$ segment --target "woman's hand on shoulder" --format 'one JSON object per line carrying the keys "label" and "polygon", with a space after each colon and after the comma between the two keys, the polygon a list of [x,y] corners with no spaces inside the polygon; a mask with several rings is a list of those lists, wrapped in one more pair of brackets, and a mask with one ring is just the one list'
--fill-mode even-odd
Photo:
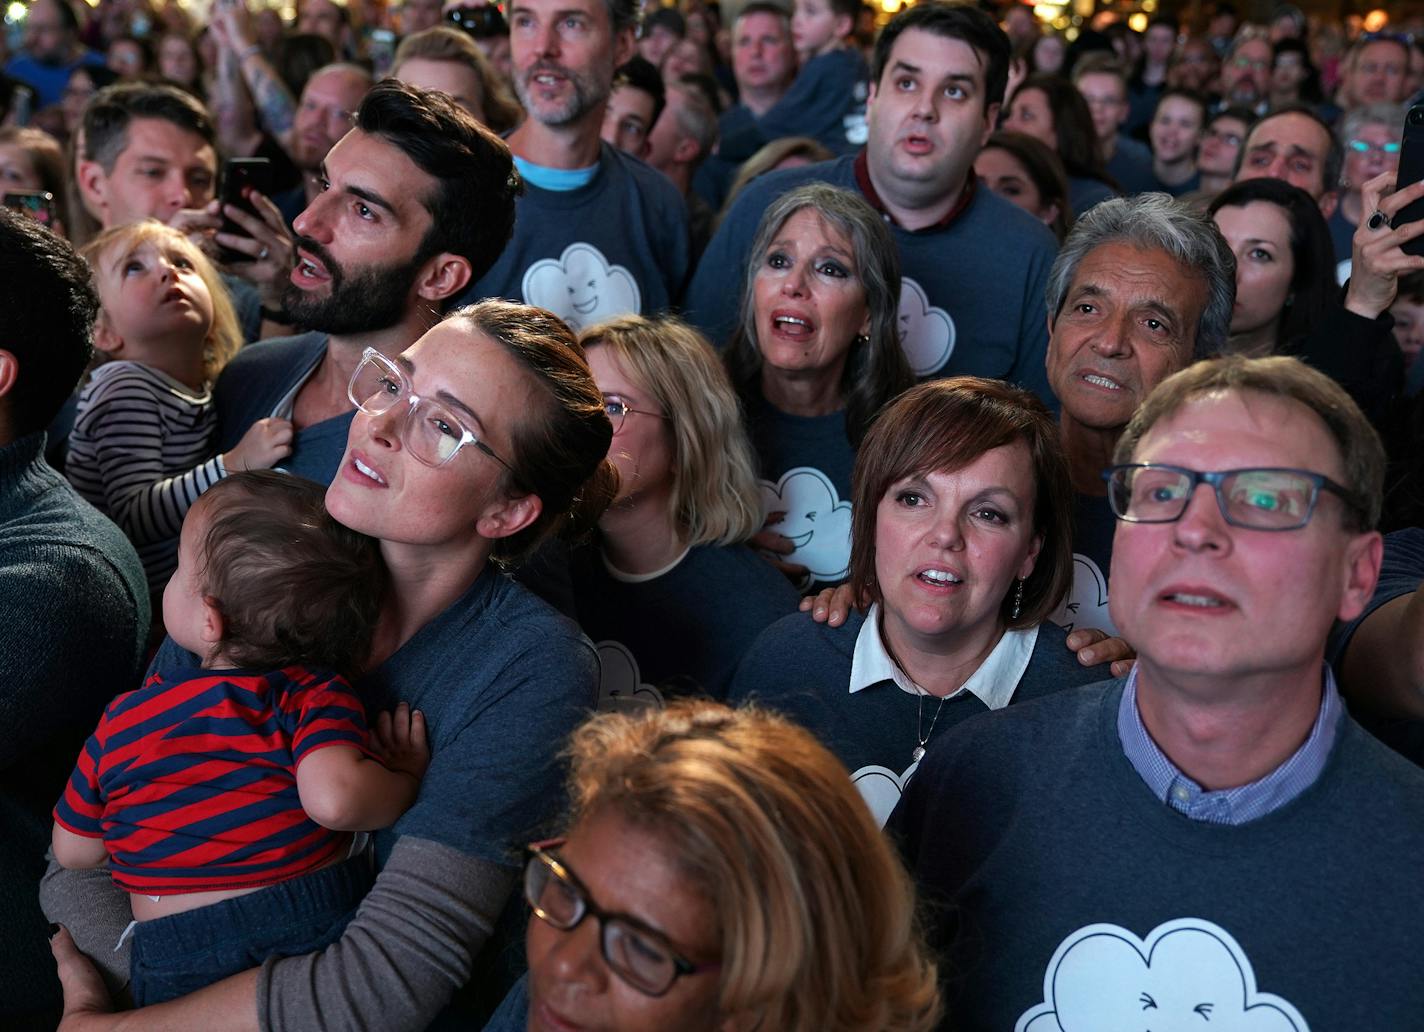
{"label": "woman's hand on shoulder", "polygon": [[839,627],[845,622],[853,608],[866,609],[869,604],[869,599],[863,599],[858,606],[851,586],[847,582],[833,587],[823,589],[817,594],[804,597],[800,602],[799,611],[809,612],[815,622],[826,623],[832,627]]}
{"label": "woman's hand on shoulder", "polygon": [[1136,659],[1135,650],[1122,638],[1108,635],[1105,631],[1094,628],[1079,628],[1070,633],[1066,640],[1068,648],[1076,653],[1079,662],[1085,667],[1110,662],[1112,677],[1122,677],[1129,673]]}

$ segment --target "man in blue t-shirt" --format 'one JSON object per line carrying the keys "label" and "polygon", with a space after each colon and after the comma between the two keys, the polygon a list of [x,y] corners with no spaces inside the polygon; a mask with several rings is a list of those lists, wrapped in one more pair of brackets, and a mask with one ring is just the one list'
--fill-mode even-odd
{"label": "man in blue t-shirt", "polygon": [[635,52],[636,7],[632,0],[514,0],[508,11],[514,84],[528,117],[506,137],[526,189],[518,201],[515,234],[499,260],[462,293],[462,303],[497,296],[549,309],[577,331],[617,315],[655,313],[671,307],[682,291],[689,264],[688,214],[683,198],[668,179],[638,159],[600,140],[600,133],[616,72]]}
{"label": "man in blue t-shirt", "polygon": [[224,370],[215,388],[221,449],[226,449],[260,418],[289,418],[294,425],[292,452],[281,468],[329,484],[340,466],[354,409],[346,388],[367,347],[394,358],[436,322],[449,302],[495,262],[512,231],[517,180],[507,146],[446,96],[389,80],[367,92],[356,114],[356,125],[326,154],[323,190],[296,220],[296,262],[283,298],[284,319],[309,331],[300,336],[263,341],[242,350]]}
{"label": "man in blue t-shirt", "polygon": [[1367,419],[1338,384],[1294,359],[1233,357],[1191,367],[1163,382],[1138,411],[1117,445],[1109,498],[1118,521],[1112,579],[1112,616],[1139,653],[1129,678],[1067,691],[963,723],[932,745],[889,823],[936,914],[931,936],[949,948],[955,1028],[1066,1032],[1215,1025],[1288,1030],[1415,1027],[1424,1000],[1416,949],[1424,891],[1414,874],[1424,842],[1424,773],[1373,740],[1346,712],[1324,657],[1331,626],[1363,612],[1380,572],[1383,450]]}
{"label": "man in blue t-shirt", "polygon": [[859,193],[886,218],[898,248],[903,275],[899,311],[902,342],[913,370],[922,378],[962,374],[1003,378],[1024,385],[1052,403],[1043,365],[1047,339],[1043,292],[1056,244],[1050,232],[1032,216],[975,184],[972,161],[995,126],[1007,79],[1009,52],[1007,37],[987,15],[971,6],[924,2],[897,15],[877,38],[867,110],[868,143],[858,154],[815,165],[771,173],[751,183],[733,205],[703,255],[685,300],[688,317],[716,342],[726,342],[737,317],[741,277],[727,274],[756,259],[748,253],[763,212],[777,196],[808,181],[823,181]]}
{"label": "man in blue t-shirt", "polygon": [[75,12],[66,0],[33,0],[25,17],[25,49],[3,65],[4,73],[34,88],[40,106],[45,107],[59,103],[72,72],[80,66],[103,66],[105,62],[102,55],[83,46],[79,39],[80,26]]}

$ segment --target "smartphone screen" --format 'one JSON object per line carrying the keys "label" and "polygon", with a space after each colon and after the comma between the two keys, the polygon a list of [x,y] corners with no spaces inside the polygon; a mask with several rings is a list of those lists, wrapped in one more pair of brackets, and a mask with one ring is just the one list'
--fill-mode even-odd
{"label": "smartphone screen", "polygon": [[[256,209],[244,195],[245,190],[249,187],[264,195],[270,195],[272,175],[270,158],[234,158],[224,161],[220,194],[222,204],[237,207],[256,217]],[[251,256],[226,248],[220,248],[219,260],[229,263],[253,260]],[[236,222],[224,216],[220,232],[241,236],[249,235]]]}
{"label": "smartphone screen", "polygon": [[45,191],[24,190],[4,192],[3,203],[5,207],[25,213],[47,228],[54,229],[57,218],[57,214],[52,193]]}

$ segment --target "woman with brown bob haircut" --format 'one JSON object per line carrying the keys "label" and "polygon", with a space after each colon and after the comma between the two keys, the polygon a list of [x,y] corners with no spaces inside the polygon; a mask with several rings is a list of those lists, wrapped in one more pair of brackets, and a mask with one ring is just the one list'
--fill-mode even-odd
{"label": "woman with brown bob haircut", "polygon": [[1111,676],[1107,666],[1083,667],[1066,646],[1066,631],[1046,621],[1069,587],[1072,568],[1071,527],[1072,493],[1055,421],[1033,394],[997,380],[959,377],[922,384],[887,406],[865,436],[854,471],[850,588],[873,604],[838,627],[815,623],[807,612],[786,617],[764,632],[739,668],[730,698],[753,698],[804,724],[839,756],[882,824],[935,734],[979,712]]}
{"label": "woman with brown bob haircut", "polygon": [[486,1032],[573,1026],[628,1032],[646,1029],[719,1032],[929,1032],[940,1015],[935,968],[914,920],[913,892],[903,869],[833,756],[800,727],[756,708],[733,710],[711,702],[686,700],[636,716],[605,713],[577,730],[570,745],[572,814],[563,837],[531,846],[523,892],[531,908],[526,947],[529,971],[486,1028]]}

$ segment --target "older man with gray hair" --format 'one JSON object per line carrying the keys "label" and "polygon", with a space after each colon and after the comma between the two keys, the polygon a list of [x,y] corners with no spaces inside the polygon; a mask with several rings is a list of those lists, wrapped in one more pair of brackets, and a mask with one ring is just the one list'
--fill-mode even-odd
{"label": "older man with gray hair", "polygon": [[1235,259],[1210,218],[1161,193],[1102,202],[1075,225],[1050,271],[1046,300],[1050,338],[1047,353],[1048,380],[1061,405],[1060,429],[1076,495],[1074,586],[1054,620],[1070,629],[1086,627],[1116,632],[1107,610],[1107,588],[1114,524],[1101,474],[1110,463],[1119,436],[1142,401],[1162,380],[1198,359],[1218,351],[1226,342],[1235,296]]}

